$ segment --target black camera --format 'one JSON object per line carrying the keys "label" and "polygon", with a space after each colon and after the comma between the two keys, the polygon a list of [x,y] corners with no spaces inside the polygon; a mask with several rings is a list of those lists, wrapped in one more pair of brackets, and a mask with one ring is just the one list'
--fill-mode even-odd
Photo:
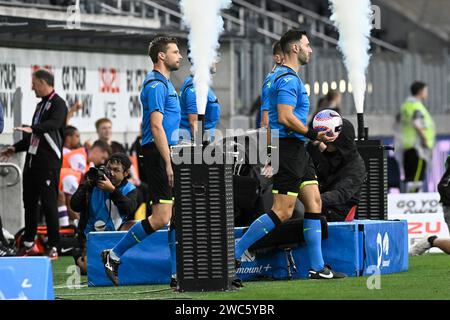
{"label": "black camera", "polygon": [[95,185],[100,181],[106,181],[105,177],[111,178],[110,171],[106,168],[107,167],[103,165],[99,167],[94,167],[90,168],[86,175],[87,179],[94,185]]}

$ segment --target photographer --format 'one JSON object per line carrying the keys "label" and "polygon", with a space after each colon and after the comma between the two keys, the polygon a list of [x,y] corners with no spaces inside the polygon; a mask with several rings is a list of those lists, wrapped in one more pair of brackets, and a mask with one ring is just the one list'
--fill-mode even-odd
{"label": "photographer", "polygon": [[87,234],[92,231],[116,231],[121,229],[126,222],[132,220],[136,209],[136,205],[137,189],[128,181],[130,170],[131,162],[126,154],[119,153],[115,153],[108,159],[106,167],[101,165],[99,168],[91,168],[86,175],[86,181],[80,186],[72,197],[70,204],[73,210],[80,213],[79,232],[80,249],[74,254],[74,258],[82,273],[85,274],[87,262],[86,263],[85,240]]}

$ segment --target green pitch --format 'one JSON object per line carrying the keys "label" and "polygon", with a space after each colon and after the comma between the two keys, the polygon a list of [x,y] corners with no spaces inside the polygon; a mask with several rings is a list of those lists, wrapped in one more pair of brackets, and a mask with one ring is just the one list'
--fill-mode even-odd
{"label": "green pitch", "polygon": [[196,293],[176,293],[169,289],[168,285],[127,286],[119,287],[87,287],[87,277],[81,277],[81,285],[79,289],[68,289],[67,284],[74,284],[73,269],[66,269],[73,264],[73,259],[69,257],[62,257],[53,264],[55,295],[56,299],[87,299],[92,300],[99,299],[103,300],[112,299],[122,300],[131,299],[234,299],[238,300],[253,299],[283,300],[288,299],[406,299],[450,299],[450,256],[443,254],[430,254],[422,256],[410,258],[410,267],[408,272],[381,276],[381,289],[369,290],[367,286],[368,277],[349,278],[341,280],[306,280],[246,282],[245,287],[232,292]]}

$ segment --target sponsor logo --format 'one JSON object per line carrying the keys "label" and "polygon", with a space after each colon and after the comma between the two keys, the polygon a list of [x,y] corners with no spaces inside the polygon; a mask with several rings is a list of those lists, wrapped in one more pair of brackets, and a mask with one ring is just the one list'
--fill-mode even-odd
{"label": "sponsor logo", "polygon": [[255,254],[251,253],[247,250],[246,250],[242,256],[241,259],[242,262],[251,262],[255,261],[256,257]]}
{"label": "sponsor logo", "polygon": [[103,93],[118,93],[120,92],[118,70],[114,68],[99,68],[100,82],[100,92]]}
{"label": "sponsor logo", "polygon": [[442,230],[441,222],[437,221],[433,221],[435,222],[408,222],[408,234],[411,235],[416,235],[435,234],[439,234]]}
{"label": "sponsor logo", "polygon": [[21,286],[23,287],[21,288],[30,288],[33,286],[31,285],[33,284],[29,283],[29,279],[27,278],[26,277],[23,281]]}
{"label": "sponsor logo", "polygon": [[380,232],[377,235],[377,268],[388,267],[390,266],[389,251],[389,236],[387,232],[385,232],[383,238]]}
{"label": "sponsor logo", "polygon": [[264,272],[267,272],[272,269],[271,265],[269,264],[265,265],[262,265],[250,267],[241,267],[237,269],[236,274],[260,274]]}
{"label": "sponsor logo", "polygon": [[333,278],[333,274],[332,273],[328,274],[319,273],[320,276],[324,278],[330,279]]}
{"label": "sponsor logo", "polygon": [[67,248],[61,248],[61,253],[66,253],[74,249],[74,247],[71,247]]}

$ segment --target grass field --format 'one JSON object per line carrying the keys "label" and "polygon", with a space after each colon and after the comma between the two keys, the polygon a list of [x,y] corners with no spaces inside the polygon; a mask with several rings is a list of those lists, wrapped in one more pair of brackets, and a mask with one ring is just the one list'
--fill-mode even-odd
{"label": "grass field", "polygon": [[245,287],[233,292],[193,293],[180,293],[174,292],[166,285],[129,286],[119,287],[87,287],[87,277],[81,277],[81,289],[68,289],[67,280],[72,274],[66,272],[68,267],[73,263],[73,259],[69,257],[62,257],[53,264],[55,295],[57,299],[121,300],[134,299],[150,300],[157,299],[204,299],[219,300],[223,299],[240,300],[251,299],[276,300],[299,299],[349,299],[353,300],[358,299],[450,299],[450,256],[442,254],[430,254],[422,256],[410,258],[410,267],[408,272],[381,276],[381,289],[368,290],[367,285],[367,277],[349,278],[342,280],[333,280],[329,281],[315,280],[269,281],[246,282]]}

